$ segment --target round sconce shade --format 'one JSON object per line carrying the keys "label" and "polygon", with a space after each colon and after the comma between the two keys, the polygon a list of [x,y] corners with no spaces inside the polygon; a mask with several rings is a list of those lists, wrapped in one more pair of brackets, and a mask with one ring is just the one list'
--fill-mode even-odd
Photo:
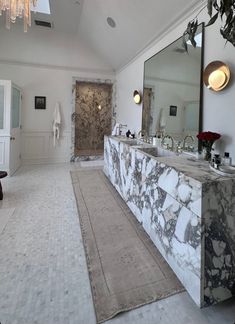
{"label": "round sconce shade", "polygon": [[133,97],[134,101],[136,104],[140,104],[141,102],[141,96],[139,92],[140,91],[135,90],[133,94]]}
{"label": "round sconce shade", "polygon": [[215,91],[220,91],[226,87],[230,79],[230,71],[228,65],[220,61],[214,61],[210,63],[209,63],[205,69],[204,71],[203,78],[205,84],[208,89]]}

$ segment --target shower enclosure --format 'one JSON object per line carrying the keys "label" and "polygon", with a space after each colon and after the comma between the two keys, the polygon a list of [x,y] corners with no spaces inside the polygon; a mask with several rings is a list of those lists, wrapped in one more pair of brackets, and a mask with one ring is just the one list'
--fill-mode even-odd
{"label": "shower enclosure", "polygon": [[75,156],[97,156],[103,154],[104,140],[104,135],[111,135],[112,107],[112,84],[79,81],[78,81],[76,83],[75,110],[74,117],[75,128],[74,151]]}

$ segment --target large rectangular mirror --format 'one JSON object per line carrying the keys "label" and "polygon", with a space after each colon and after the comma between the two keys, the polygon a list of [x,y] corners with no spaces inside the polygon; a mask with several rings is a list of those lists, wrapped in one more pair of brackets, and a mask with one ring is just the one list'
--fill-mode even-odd
{"label": "large rectangular mirror", "polygon": [[161,134],[161,136],[167,134],[173,137],[175,142],[184,141],[185,137],[189,140],[194,138],[194,144],[193,148],[197,149],[198,145],[196,136],[201,129],[202,119],[202,84],[203,36],[203,26],[199,25],[196,38],[197,45],[195,49],[189,42],[188,45],[188,53],[182,45],[182,38],[180,38],[146,61],[144,65],[143,113],[142,114],[142,129],[149,136]]}

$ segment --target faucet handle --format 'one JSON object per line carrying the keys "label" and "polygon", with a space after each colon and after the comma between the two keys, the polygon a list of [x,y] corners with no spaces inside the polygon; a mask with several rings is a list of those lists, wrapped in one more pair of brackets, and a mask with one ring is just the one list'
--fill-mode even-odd
{"label": "faucet handle", "polygon": [[182,151],[181,141],[178,141],[176,145],[176,151],[177,153],[181,153]]}

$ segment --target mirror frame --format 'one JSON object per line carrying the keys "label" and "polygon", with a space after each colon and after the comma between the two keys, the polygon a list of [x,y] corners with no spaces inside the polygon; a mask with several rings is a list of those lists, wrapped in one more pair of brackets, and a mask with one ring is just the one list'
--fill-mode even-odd
{"label": "mirror frame", "polygon": [[[203,80],[204,68],[204,53],[205,33],[205,25],[206,24],[202,23],[197,27],[201,26],[202,30],[201,31],[202,35],[201,50],[201,64],[200,71],[199,98],[199,114],[198,129],[198,133],[202,132],[203,120],[203,107],[204,101],[203,103],[204,84]],[[145,63],[151,59],[156,55],[161,53],[162,52],[174,43],[179,40],[182,39],[182,35],[172,42],[150,57],[146,60],[144,61],[143,76],[143,89],[142,93],[144,93],[145,79]],[[202,152],[202,146],[199,140],[198,142],[198,152]],[[143,110],[144,100],[142,100],[142,111],[141,130],[143,131],[142,127],[143,115]]]}

